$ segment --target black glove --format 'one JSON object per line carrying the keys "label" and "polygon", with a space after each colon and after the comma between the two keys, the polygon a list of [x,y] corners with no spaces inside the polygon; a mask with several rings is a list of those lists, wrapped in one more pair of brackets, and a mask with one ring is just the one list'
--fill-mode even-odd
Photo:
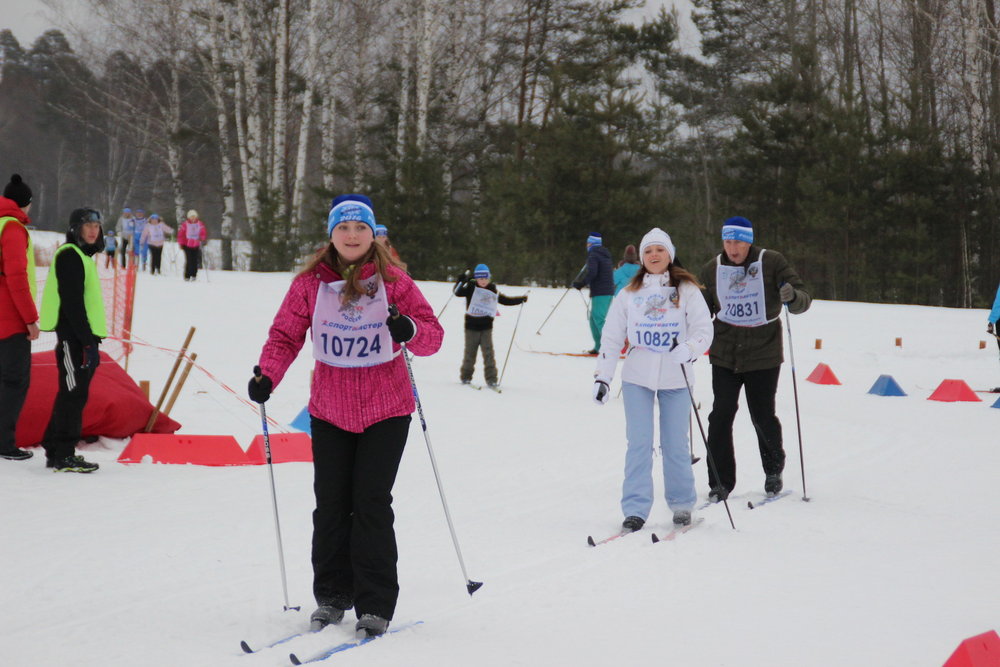
{"label": "black glove", "polygon": [[386,323],[389,329],[389,333],[395,343],[405,343],[411,340],[417,331],[414,323],[408,316],[398,314],[394,317],[391,315],[387,318]]}
{"label": "black glove", "polygon": [[579,281],[574,281],[571,285],[571,287],[577,289],[577,290],[581,290],[585,285],[583,282]]}
{"label": "black glove", "polygon": [[251,378],[248,384],[248,394],[251,400],[258,403],[263,404],[270,398],[273,387],[273,382],[267,375],[263,375],[259,366],[254,366],[254,377]]}
{"label": "black glove", "polygon": [[472,278],[473,274],[473,270],[469,268],[467,268],[462,275],[462,280],[467,281]]}
{"label": "black glove", "polygon": [[994,333],[994,325],[992,322],[988,322],[987,329],[987,333],[992,335],[996,335]]}
{"label": "black glove", "polygon": [[593,389],[593,401],[599,405],[607,404],[609,398],[609,385],[605,382],[600,380],[596,380]]}
{"label": "black glove", "polygon": [[782,303],[789,303],[795,300],[796,296],[794,288],[788,283],[782,283],[779,289],[779,293]]}
{"label": "black glove", "polygon": [[521,297],[521,302],[522,304],[527,302],[528,301],[528,297],[529,296],[525,295]]}
{"label": "black glove", "polygon": [[81,368],[84,369],[91,368],[96,369],[100,363],[99,350],[96,344],[92,345],[84,346],[82,350],[82,363]]}

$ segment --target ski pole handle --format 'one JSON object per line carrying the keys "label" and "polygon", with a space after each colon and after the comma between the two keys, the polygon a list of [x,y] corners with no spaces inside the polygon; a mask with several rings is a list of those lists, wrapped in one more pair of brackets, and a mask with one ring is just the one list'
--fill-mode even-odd
{"label": "ski pole handle", "polygon": [[255,381],[259,383],[262,379],[262,371],[260,365],[255,365],[253,371]]}

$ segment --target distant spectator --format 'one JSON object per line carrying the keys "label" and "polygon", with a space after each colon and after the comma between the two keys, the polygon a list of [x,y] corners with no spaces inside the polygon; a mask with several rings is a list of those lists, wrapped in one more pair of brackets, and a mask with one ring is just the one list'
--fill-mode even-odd
{"label": "distant spectator", "polygon": [[377,223],[375,233],[375,240],[387,249],[392,257],[400,267],[406,270],[407,266],[400,258],[400,255],[389,239],[387,227]]}
{"label": "distant spectator", "polygon": [[132,238],[134,234],[135,226],[134,216],[131,208],[126,207],[122,209],[122,213],[117,222],[116,228],[120,250],[120,259],[122,268],[126,268],[129,254],[129,246],[132,242]]}
{"label": "distant spectator", "polygon": [[104,266],[106,269],[111,267],[111,265],[115,264],[115,257],[117,244],[117,240],[115,230],[109,228],[105,235],[105,261]]}
{"label": "distant spectator", "polygon": [[150,274],[161,274],[161,260],[163,247],[166,235],[171,234],[174,230],[162,222],[160,216],[154,213],[150,215],[149,222],[145,228],[140,242],[142,246],[148,247],[150,255]]}
{"label": "distant spectator", "polygon": [[[988,318],[987,332],[995,337],[1000,349],[1000,330],[998,330],[997,322],[1000,320],[1000,287],[998,287],[992,308]],[[1000,393],[1000,387],[997,387],[992,391]]]}
{"label": "distant spectator", "polygon": [[196,281],[201,256],[201,248],[207,238],[207,231],[203,222],[199,219],[197,211],[193,209],[187,212],[186,220],[180,224],[178,232],[178,243],[185,254],[185,262],[184,281]]}
{"label": "distant spectator", "polygon": [[148,247],[141,242],[145,228],[148,222],[144,209],[138,207],[135,211],[134,222],[134,227],[132,237],[132,244],[133,248],[132,253],[134,260],[139,266],[139,270],[146,270],[148,251]]}

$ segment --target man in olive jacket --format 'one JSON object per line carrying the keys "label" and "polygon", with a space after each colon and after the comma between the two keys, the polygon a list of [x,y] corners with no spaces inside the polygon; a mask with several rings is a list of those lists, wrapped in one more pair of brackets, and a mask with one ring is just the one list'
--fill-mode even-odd
{"label": "man in olive jacket", "polygon": [[714,317],[714,337],[710,352],[712,368],[714,403],[709,419],[708,447],[714,466],[709,466],[710,501],[717,502],[726,498],[735,486],[736,472],[732,428],[738,406],[740,388],[744,388],[749,412],[756,431],[765,480],[765,492],[769,495],[780,493],[785,459],[781,425],[775,413],[775,398],[783,355],[781,311],[784,304],[793,315],[805,312],[812,302],[798,275],[782,254],[753,245],[753,224],[743,216],[725,220],[722,230],[724,251],[704,265],[700,274],[706,300]]}

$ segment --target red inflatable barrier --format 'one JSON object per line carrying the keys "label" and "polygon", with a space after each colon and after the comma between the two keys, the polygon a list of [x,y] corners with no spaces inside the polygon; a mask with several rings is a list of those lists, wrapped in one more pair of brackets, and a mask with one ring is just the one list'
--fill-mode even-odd
{"label": "red inflatable barrier", "polygon": [[137,433],[119,456],[118,461],[122,463],[141,463],[146,461],[163,464],[187,464],[209,466],[247,465],[246,454],[234,437],[225,435],[179,435],[144,433]]}
{"label": "red inflatable barrier", "polygon": [[963,641],[942,667],[1000,667],[1000,636],[993,630],[970,638]]}
{"label": "red inflatable barrier", "polygon": [[[313,458],[312,453],[311,437],[308,433],[298,432],[294,433],[285,433],[269,434],[272,463],[297,462],[312,462]],[[263,435],[256,435],[246,453],[246,463],[256,465],[265,464],[266,460]]]}

